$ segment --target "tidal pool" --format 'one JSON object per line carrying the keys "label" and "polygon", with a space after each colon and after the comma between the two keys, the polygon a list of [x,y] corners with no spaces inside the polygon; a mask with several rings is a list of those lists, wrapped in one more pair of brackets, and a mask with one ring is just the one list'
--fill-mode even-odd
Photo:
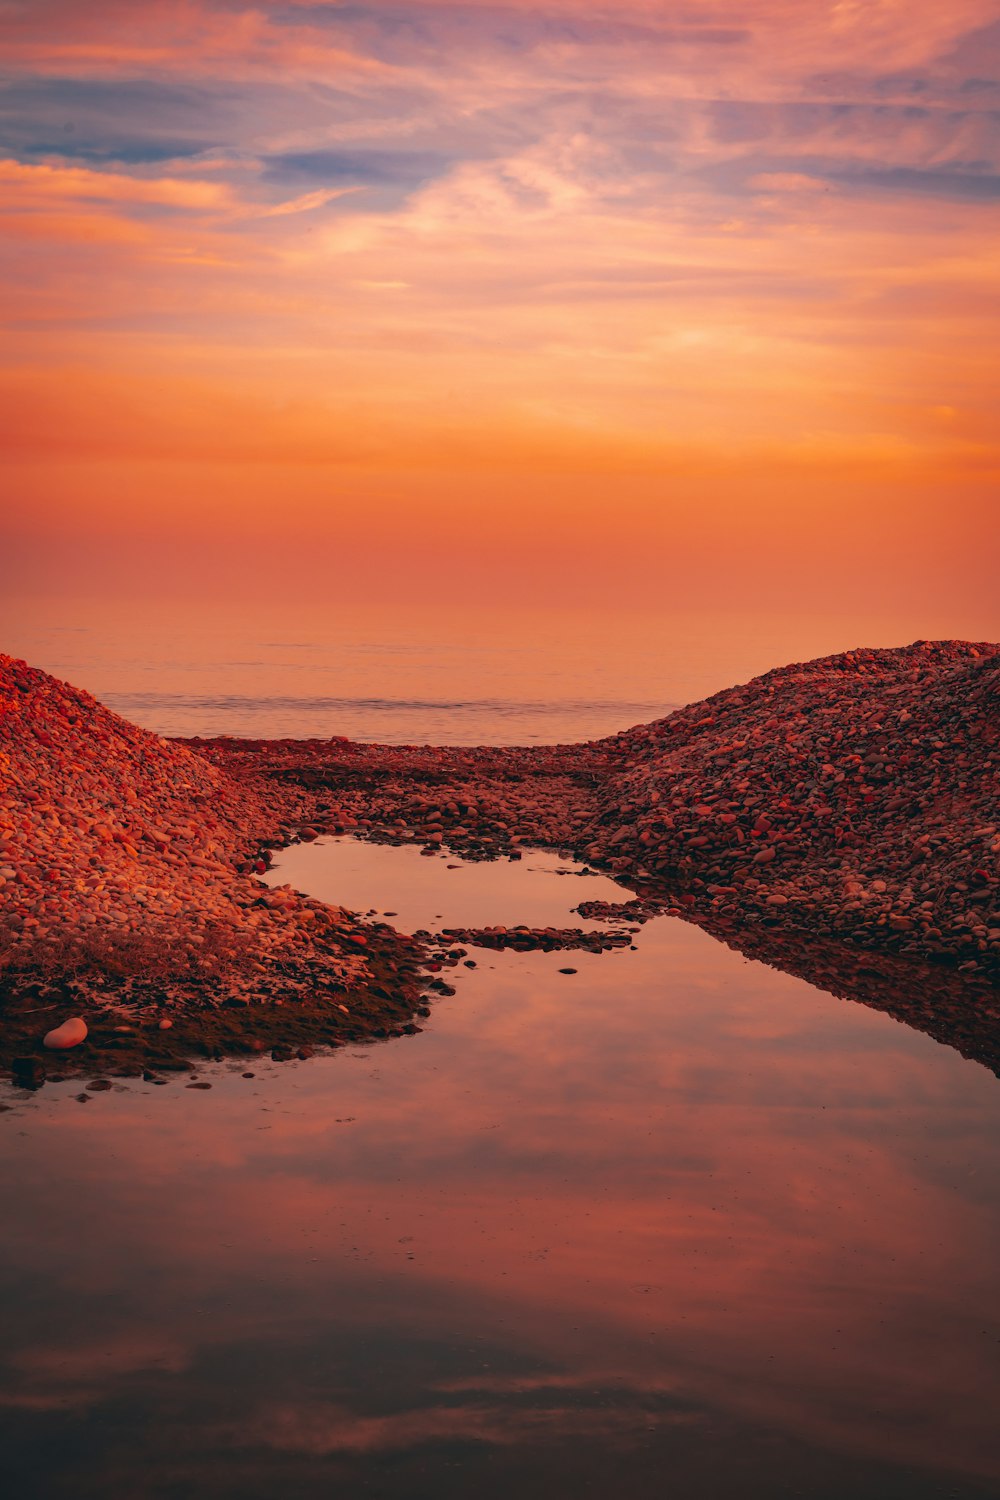
{"label": "tidal pool", "polygon": [[[522,954],[468,949],[478,967],[448,971],[458,993],[435,1002],[422,1034],[291,1064],[225,1064],[207,1072],[210,1092],[125,1083],[80,1105],[78,1081],[7,1099],[0,1126],[5,1205],[0,1260],[3,1312],[0,1430],[10,1494],[37,1497],[383,1497],[387,1500],[596,1496],[842,1500],[983,1500],[1000,1492],[997,1404],[1000,1086],[987,1070],[895,1021],[741,957],[687,923],[662,917],[641,928],[634,952]],[[336,902],[385,913],[402,929],[485,924],[585,925],[570,910],[585,898],[625,899],[628,893],[551,855],[477,865],[342,838],[284,851],[272,878]]]}

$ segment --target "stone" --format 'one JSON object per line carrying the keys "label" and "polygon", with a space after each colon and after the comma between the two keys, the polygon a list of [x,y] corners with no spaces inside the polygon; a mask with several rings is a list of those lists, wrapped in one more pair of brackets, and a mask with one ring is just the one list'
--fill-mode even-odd
{"label": "stone", "polygon": [[67,1020],[57,1027],[48,1032],[43,1039],[44,1046],[51,1050],[66,1050],[76,1047],[85,1041],[88,1035],[88,1028],[86,1023],[81,1017],[74,1017]]}
{"label": "stone", "polygon": [[32,1057],[15,1057],[12,1063],[12,1081],[16,1086],[32,1090],[36,1090],[43,1086],[46,1079],[46,1071],[44,1062],[40,1058]]}

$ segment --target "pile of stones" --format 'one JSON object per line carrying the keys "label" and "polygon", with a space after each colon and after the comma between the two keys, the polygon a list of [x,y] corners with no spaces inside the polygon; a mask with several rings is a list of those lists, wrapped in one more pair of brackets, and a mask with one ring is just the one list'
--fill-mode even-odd
{"label": "pile of stones", "polygon": [[619,771],[606,783],[601,811],[580,843],[585,857],[639,888],[670,890],[692,916],[707,915],[722,927],[780,926],[892,952],[911,954],[1000,981],[1000,650],[991,644],[924,642],[900,650],[859,650],[775,671],[614,739]]}

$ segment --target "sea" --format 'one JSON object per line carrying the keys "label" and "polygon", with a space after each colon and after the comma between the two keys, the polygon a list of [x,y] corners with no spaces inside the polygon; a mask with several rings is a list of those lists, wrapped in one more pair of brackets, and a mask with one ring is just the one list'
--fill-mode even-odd
{"label": "sea", "polygon": [[166,736],[343,737],[387,743],[494,744],[569,743],[615,733],[779,666],[863,645],[903,645],[920,635],[920,629],[900,618],[815,616],[769,609],[753,612],[583,609],[578,606],[425,607],[340,603],[333,597],[298,602],[182,600],[31,599],[0,604],[0,648],[89,691],[127,719]]}

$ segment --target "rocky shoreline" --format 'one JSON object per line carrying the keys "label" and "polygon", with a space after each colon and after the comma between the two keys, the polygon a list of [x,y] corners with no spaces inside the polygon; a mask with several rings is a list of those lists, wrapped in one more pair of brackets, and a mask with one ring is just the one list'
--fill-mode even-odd
{"label": "rocky shoreline", "polygon": [[[667,910],[782,968],[835,974],[825,987],[882,1007],[995,1067],[1000,1059],[1000,648],[988,643],[924,642],[896,650],[859,651],[788,667],[601,742],[535,748],[383,746],[346,741],[163,740],[119,719],[86,694],[8,657],[0,657],[0,1055],[21,1079],[96,1068],[158,1075],[191,1066],[193,1059],[270,1050],[275,1056],[412,1031],[462,945],[613,948],[628,940],[618,925]],[[621,911],[607,909],[608,931],[486,929],[407,935],[259,880],[276,847],[332,832],[453,852],[466,859],[519,858],[523,847],[552,847],[607,872],[627,888]],[[88,1021],[87,1044],[53,1058],[40,1044],[40,1025],[74,1015]]]}

